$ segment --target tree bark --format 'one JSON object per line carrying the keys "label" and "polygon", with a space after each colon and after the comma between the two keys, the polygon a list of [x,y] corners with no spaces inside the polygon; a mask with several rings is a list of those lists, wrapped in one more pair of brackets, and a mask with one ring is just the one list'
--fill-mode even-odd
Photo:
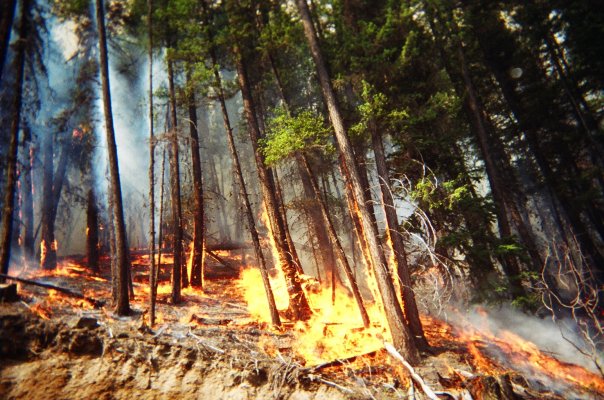
{"label": "tree bark", "polygon": [[402,236],[399,231],[398,218],[389,182],[390,178],[386,161],[382,138],[379,133],[375,122],[370,124],[370,129],[377,170],[380,182],[381,195],[386,221],[386,230],[389,240],[389,244],[394,255],[393,259],[395,266],[402,295],[404,315],[411,331],[415,339],[416,345],[419,349],[427,350],[429,345],[425,337],[412,287],[412,283],[407,260],[407,256]]}
{"label": "tree bark", "polygon": [[22,0],[21,5],[21,16],[18,29],[19,37],[16,48],[15,59],[16,74],[14,96],[12,106],[12,114],[9,137],[9,147],[7,157],[6,180],[5,195],[3,204],[4,208],[2,215],[2,238],[0,246],[0,268],[1,272],[6,274],[8,272],[10,259],[13,228],[13,217],[17,175],[18,138],[22,107],[23,84],[24,78],[25,52],[26,40],[27,40],[30,27],[30,8],[31,4],[30,0]]}
{"label": "tree bark", "polygon": [[113,204],[113,221],[115,225],[115,240],[117,260],[117,284],[118,288],[116,306],[116,314],[121,315],[127,315],[130,311],[128,292],[129,271],[128,252],[121,191],[121,185],[119,171],[117,149],[114,130],[111,103],[106,32],[103,0],[96,0],[96,15],[99,39],[101,79],[103,96],[103,106],[105,118],[106,137],[108,150],[111,185],[110,193]]}
{"label": "tree bark", "polygon": [[98,221],[98,210],[96,202],[96,197],[93,189],[89,189],[87,201],[87,211],[86,248],[88,265],[90,269],[96,272],[100,272],[99,265],[99,249],[98,244],[99,244]]}
{"label": "tree bark", "polygon": [[345,177],[351,184],[359,209],[367,243],[371,254],[372,263],[394,345],[398,349],[413,363],[419,361],[419,354],[408,327],[405,322],[402,310],[396,296],[393,284],[389,273],[385,256],[378,242],[378,231],[371,221],[370,213],[364,201],[364,194],[358,169],[356,165],[349,137],[348,137],[320,48],[315,30],[310,15],[306,0],[297,0],[297,3],[305,33],[316,68],[323,95],[335,133],[338,148],[348,172]]}
{"label": "tree bark", "polygon": [[191,277],[191,284],[196,287],[203,288],[204,276],[204,256],[205,236],[203,186],[201,163],[199,148],[199,136],[197,126],[198,122],[195,95],[190,87],[190,92],[187,99],[188,105],[191,154],[193,183],[194,210],[193,211],[193,250]]}
{"label": "tree bark", "polygon": [[275,186],[273,177],[265,166],[263,157],[258,146],[260,135],[254,104],[243,56],[237,44],[234,47],[235,59],[239,84],[242,93],[244,113],[248,124],[248,128],[259,178],[261,184],[264,203],[269,217],[270,227],[273,233],[282,269],[286,280],[290,303],[290,309],[295,320],[306,320],[310,318],[311,312],[307,299],[300,282],[297,269],[291,253],[288,249],[284,223],[278,208],[278,204],[275,194]]}
{"label": "tree bark", "polygon": [[183,275],[182,248],[182,214],[181,210],[179,160],[179,147],[177,131],[176,98],[174,86],[174,81],[173,62],[168,59],[168,76],[169,88],[170,110],[170,142],[169,146],[170,190],[172,202],[172,226],[173,242],[174,262],[172,270],[172,302],[176,304],[181,302],[181,287],[185,287],[186,275],[186,271]]}
{"label": "tree bark", "polygon": [[4,65],[6,61],[6,56],[8,52],[8,47],[9,47],[12,28],[17,2],[16,0],[5,0],[0,3],[0,87],[2,87],[2,80]]}

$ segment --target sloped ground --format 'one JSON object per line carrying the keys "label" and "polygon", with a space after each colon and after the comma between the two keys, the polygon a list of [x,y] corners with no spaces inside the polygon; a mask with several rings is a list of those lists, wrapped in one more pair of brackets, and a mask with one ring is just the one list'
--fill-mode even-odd
{"label": "sloped ground", "polygon": [[[170,305],[166,286],[160,288],[158,303],[158,323],[152,331],[146,324],[146,302],[144,269],[141,265],[134,273],[136,301],[131,304],[136,313],[129,317],[116,317],[109,308],[93,309],[89,303],[30,286],[20,287],[22,301],[0,305],[0,399],[340,399],[374,399],[427,398],[419,389],[414,389],[407,370],[382,349],[351,359],[338,360],[322,365],[308,366],[296,355],[294,337],[290,331],[278,332],[251,319],[237,290],[233,288],[233,277],[216,274],[216,279],[208,280],[204,293],[185,289],[183,304]],[[492,367],[486,373],[479,364],[489,363],[488,357],[470,350],[468,343],[458,337],[450,325],[434,319],[425,319],[426,335],[435,349],[434,354],[426,355],[416,371],[441,399],[557,399],[570,398],[599,399],[602,393],[599,386],[582,390],[553,393],[547,379],[540,381],[533,376],[521,375],[508,368]],[[34,277],[101,299],[109,299],[109,283],[106,276],[93,277],[77,263],[66,263],[51,276]],[[493,347],[482,338],[476,341],[473,349]]]}

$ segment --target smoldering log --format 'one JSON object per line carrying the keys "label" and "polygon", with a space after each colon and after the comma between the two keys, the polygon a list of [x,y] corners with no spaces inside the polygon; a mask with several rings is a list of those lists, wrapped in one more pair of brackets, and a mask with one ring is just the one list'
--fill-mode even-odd
{"label": "smoldering log", "polygon": [[47,289],[52,289],[72,297],[78,298],[86,301],[92,304],[94,308],[99,308],[104,306],[105,302],[100,300],[94,299],[92,298],[66,288],[42,282],[35,281],[27,279],[15,277],[0,273],[0,277],[10,280],[22,283],[27,285],[31,285],[41,287]]}

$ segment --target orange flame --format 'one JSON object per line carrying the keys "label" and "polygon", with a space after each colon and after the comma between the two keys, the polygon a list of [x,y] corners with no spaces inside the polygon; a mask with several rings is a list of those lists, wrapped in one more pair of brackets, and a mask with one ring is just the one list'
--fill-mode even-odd
{"label": "orange flame", "polygon": [[[321,287],[305,293],[314,312],[309,321],[296,323],[293,331],[295,336],[294,350],[298,356],[304,360],[307,365],[313,365],[339,358],[345,358],[374,351],[383,348],[383,340],[391,340],[389,331],[381,309],[374,304],[367,304],[367,310],[373,325],[365,329],[355,301],[342,287],[336,287],[336,301],[332,304],[330,287]],[[250,312],[253,318],[266,323],[271,321],[260,273],[257,269],[250,268],[242,272],[238,285],[242,290]],[[288,302],[287,288],[280,284],[283,280],[276,277],[270,277],[278,310],[287,310]]]}

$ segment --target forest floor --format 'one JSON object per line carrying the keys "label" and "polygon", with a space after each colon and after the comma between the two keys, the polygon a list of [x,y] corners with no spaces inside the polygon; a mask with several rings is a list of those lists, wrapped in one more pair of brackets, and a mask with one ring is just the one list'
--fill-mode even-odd
{"label": "forest floor", "polygon": [[[135,299],[132,303],[133,316],[122,317],[115,316],[109,306],[95,308],[89,302],[30,285],[19,285],[20,302],[0,303],[0,399],[335,399],[428,399],[420,385],[412,385],[409,371],[382,348],[365,354],[315,365],[307,365],[295,352],[295,337],[289,329],[278,331],[253,320],[239,291],[233,287],[233,271],[221,271],[216,267],[203,292],[188,289],[183,292],[183,303],[176,305],[169,304],[169,294],[160,291],[158,302],[158,321],[152,330],[147,325],[146,269],[143,264],[134,264]],[[604,395],[604,378],[544,354],[506,354],[511,363],[501,363],[502,350],[515,352],[496,340],[483,337],[468,338],[456,332],[452,325],[434,318],[424,317],[427,338],[434,349],[433,354],[426,354],[414,370],[436,394],[438,399],[597,399]],[[35,271],[23,271],[21,275],[74,290],[103,301],[110,297],[110,283],[106,275],[94,276],[75,259],[62,261],[60,269],[51,274]],[[519,370],[513,366],[521,363],[516,356],[535,364],[535,371]],[[549,375],[552,368],[571,376],[563,378]]]}

